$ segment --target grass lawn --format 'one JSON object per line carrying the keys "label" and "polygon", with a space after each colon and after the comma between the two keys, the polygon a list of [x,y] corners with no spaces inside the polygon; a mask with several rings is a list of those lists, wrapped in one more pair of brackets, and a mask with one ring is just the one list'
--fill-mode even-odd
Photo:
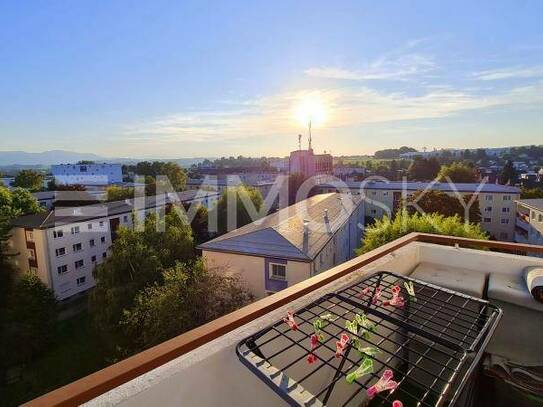
{"label": "grass lawn", "polygon": [[89,374],[106,366],[105,357],[105,351],[91,329],[90,319],[86,311],[71,318],[58,322],[56,335],[49,350],[23,369],[20,380],[0,390],[1,405],[15,406]]}

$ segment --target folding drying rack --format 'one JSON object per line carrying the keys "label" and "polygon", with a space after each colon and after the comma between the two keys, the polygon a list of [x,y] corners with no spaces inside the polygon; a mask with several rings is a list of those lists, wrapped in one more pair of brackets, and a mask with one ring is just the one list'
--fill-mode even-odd
{"label": "folding drying rack", "polygon": [[[298,329],[293,331],[282,319],[240,342],[236,350],[241,361],[291,405],[314,406],[359,406],[365,404],[391,406],[394,400],[401,400],[404,406],[453,406],[477,365],[501,317],[501,310],[489,302],[418,280],[386,272],[379,272],[335,293],[330,293],[293,313]],[[366,356],[353,347],[353,339],[358,339],[362,347],[374,347],[380,352],[373,357],[373,372],[359,378],[349,385],[345,377],[358,368]],[[371,401],[366,391],[378,381],[385,369],[391,369],[398,385],[395,390],[378,393]],[[356,314],[364,315],[376,326],[369,335],[356,335],[346,330],[345,323],[354,319]],[[323,338],[313,350],[309,338],[315,333],[313,322],[325,314],[329,314],[321,331]],[[400,295],[407,301],[403,307],[384,305],[383,301],[392,299],[391,289],[394,285],[401,287]],[[347,333],[351,339],[340,358],[336,357],[336,343],[342,333]],[[405,282],[413,283],[415,298],[409,297]],[[374,304],[372,299],[380,287],[382,299]],[[309,365],[307,358],[310,353],[315,354],[316,362]]]}

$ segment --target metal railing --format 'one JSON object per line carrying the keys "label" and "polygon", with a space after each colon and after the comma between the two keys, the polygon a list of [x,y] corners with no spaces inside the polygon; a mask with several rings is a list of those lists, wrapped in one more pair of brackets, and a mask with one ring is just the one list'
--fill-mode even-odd
{"label": "metal railing", "polygon": [[489,241],[420,233],[411,233],[378,248],[283,290],[273,295],[257,301],[238,310],[228,314],[105,368],[28,402],[24,406],[74,406],[90,400],[141,375],[232,331],[237,328],[258,318],[373,262],[394,251],[414,242],[420,242],[463,247],[488,249],[518,254],[537,253],[543,254],[543,246],[538,246],[495,241]]}

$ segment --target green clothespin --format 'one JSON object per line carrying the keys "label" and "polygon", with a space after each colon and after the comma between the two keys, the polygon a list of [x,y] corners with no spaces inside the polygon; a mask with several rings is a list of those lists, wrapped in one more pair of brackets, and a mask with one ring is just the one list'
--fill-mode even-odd
{"label": "green clothespin", "polygon": [[327,314],[320,315],[320,319],[330,322],[333,322],[339,318],[340,317],[334,317],[331,313],[327,313]]}
{"label": "green clothespin", "polygon": [[372,357],[381,352],[380,350],[374,347],[370,346],[363,348],[358,348],[357,350],[361,353],[366,355],[370,357]]}
{"label": "green clothespin", "polygon": [[313,323],[315,334],[320,342],[324,342],[324,336],[322,332],[323,324],[322,320],[320,319],[316,319]]}
{"label": "green clothespin", "polygon": [[350,384],[351,384],[356,380],[365,375],[373,372],[373,360],[369,358],[365,358],[360,366],[354,371],[350,373],[346,376],[346,381]]}

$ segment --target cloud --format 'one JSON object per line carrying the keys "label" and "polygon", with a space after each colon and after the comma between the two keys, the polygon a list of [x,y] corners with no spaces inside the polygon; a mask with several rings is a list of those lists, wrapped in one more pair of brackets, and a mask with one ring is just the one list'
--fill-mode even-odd
{"label": "cloud", "polygon": [[314,77],[338,80],[354,80],[358,81],[381,80],[405,80],[409,77],[426,74],[436,69],[436,65],[432,58],[417,54],[405,54],[396,56],[384,56],[374,61],[367,67],[363,69],[351,70],[339,67],[324,66],[308,68],[304,71],[306,75]]}
{"label": "cloud", "polygon": [[543,77],[543,66],[535,66],[533,67],[513,67],[482,71],[474,73],[472,76],[477,79],[485,81],[490,81],[507,79],[518,78],[534,78]]}
{"label": "cloud", "polygon": [[260,137],[273,137],[281,144],[281,137],[288,137],[299,133],[303,126],[294,119],[295,108],[300,101],[309,98],[318,98],[327,106],[328,114],[327,121],[318,132],[333,134],[338,128],[351,129],[355,132],[363,125],[373,123],[388,123],[442,118],[468,111],[514,106],[524,108],[543,105],[543,82],[538,82],[528,86],[514,88],[496,94],[483,94],[472,91],[443,87],[426,88],[426,93],[411,95],[406,93],[378,91],[365,86],[318,88],[284,92],[274,95],[253,100],[229,101],[228,106],[221,105],[215,110],[186,111],[137,123],[125,128],[126,141],[137,144],[208,143],[216,141],[238,143],[249,139],[254,140]]}

